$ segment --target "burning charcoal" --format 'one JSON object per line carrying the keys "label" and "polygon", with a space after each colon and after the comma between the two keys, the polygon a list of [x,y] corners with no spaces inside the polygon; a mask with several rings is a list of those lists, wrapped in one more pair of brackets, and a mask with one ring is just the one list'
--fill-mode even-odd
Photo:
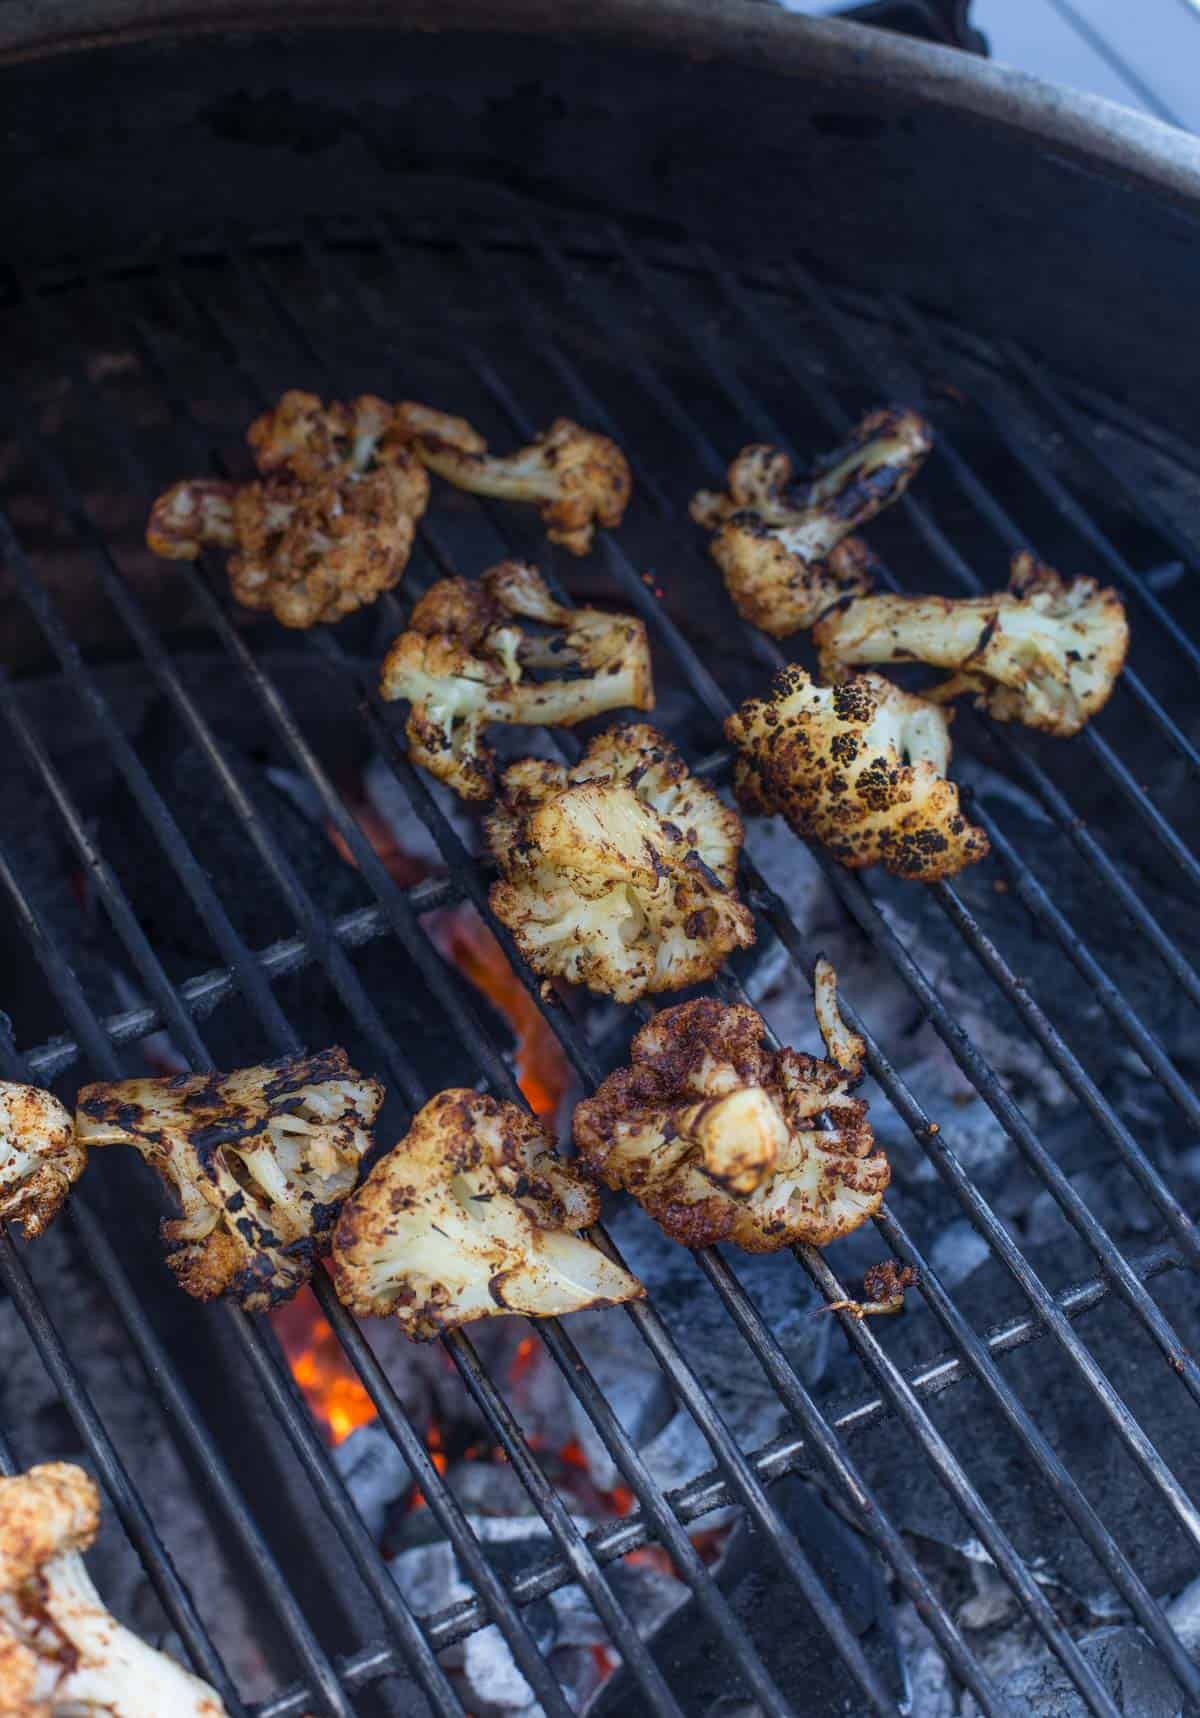
{"label": "burning charcoal", "polygon": [[[645,1284],[649,1296],[667,1317],[693,1368],[746,1449],[770,1441],[786,1418],[777,1396],[713,1290],[686,1249],[666,1243],[641,1208],[628,1201],[615,1209],[608,1227],[625,1261]],[[789,1256],[738,1255],[733,1269],[758,1305],[770,1308],[772,1330],[794,1366],[810,1387],[823,1377],[829,1362],[832,1320],[811,1316],[825,1302]],[[878,1254],[878,1242],[872,1235],[857,1274]],[[696,1450],[707,1452],[706,1466],[711,1466],[711,1452],[696,1432]],[[626,1336],[614,1327],[614,1340],[623,1343],[620,1353],[628,1353]],[[836,1268],[841,1268],[842,1253],[832,1255]]]}
{"label": "burning charcoal", "polygon": [[[584,1313],[573,1328],[574,1338],[615,1415],[638,1450],[644,1448],[675,1415],[675,1401],[665,1376],[646,1351],[638,1355],[627,1326],[611,1330],[607,1318]],[[567,1395],[572,1429],[581,1446],[593,1484],[603,1491],[610,1491],[624,1480],[609,1451],[575,1396]]]}
{"label": "burning charcoal", "polygon": [[[797,1588],[777,1577],[775,1561],[758,1534],[743,1518],[730,1537],[716,1572],[717,1582],[782,1690],[803,1690],[803,1718],[838,1718],[861,1709],[861,1698]],[[793,1477],[772,1488],[772,1500],[833,1593],[884,1683],[899,1687],[893,1626],[880,1566],[811,1487]],[[690,1598],[654,1636],[654,1653],[675,1688],[686,1689],[688,1718],[723,1718],[744,1699],[744,1689],[726,1646],[716,1644]],[[642,1718],[648,1708],[634,1681],[623,1668],[610,1679],[589,1711],[593,1718]]]}
{"label": "burning charcoal", "polygon": [[[1133,1627],[1102,1630],[1078,1642],[1082,1651],[1126,1718],[1177,1718],[1181,1710],[1181,1692],[1147,1638]],[[1087,1718],[1088,1708],[1057,1659],[1047,1658],[1018,1670],[1000,1687],[1013,1709],[1034,1718]]]}
{"label": "burning charcoal", "polygon": [[379,1422],[374,1421],[359,1427],[334,1449],[332,1459],[369,1533],[378,1542],[382,1537],[389,1509],[405,1497],[412,1485],[412,1476],[408,1467],[390,1435]]}
{"label": "burning charcoal", "polygon": [[[1078,1377],[1053,1341],[1044,1338],[1004,1356],[1004,1374],[1019,1398],[1037,1404],[1038,1425],[1089,1497],[1104,1499],[1104,1524],[1130,1554],[1152,1593],[1176,1591],[1195,1573],[1195,1556],[1160,1496],[1139,1480],[1119,1439],[1093,1416],[1081,1416]],[[1103,1580],[1091,1553],[1055,1505],[1030,1464],[1016,1461],[1016,1446],[976,1382],[964,1380],[937,1398],[934,1413],[939,1429],[953,1450],[969,1454],[969,1471],[985,1502],[1000,1513],[1021,1557],[1086,1604]],[[1173,1471],[1187,1473],[1194,1460],[1194,1405],[1161,1364],[1151,1366],[1131,1314],[1110,1299],[1084,1321],[1087,1347]],[[969,1557],[978,1554],[969,1525],[941,1487],[913,1483],[916,1445],[894,1420],[884,1420],[855,1439],[855,1460],[883,1507],[903,1530]],[[981,1330],[1029,1309],[1004,1267],[989,1259],[958,1287],[955,1297],[965,1317]],[[1044,1280],[1078,1281],[1095,1271],[1094,1257],[1076,1237],[1025,1251],[1030,1264]],[[943,1341],[929,1318],[906,1317],[887,1326],[889,1354],[902,1368],[943,1350]],[[1200,1349],[1200,1314],[1177,1272],[1153,1282],[1151,1292],[1166,1307],[1186,1349]],[[829,1404],[831,1414],[864,1395],[861,1382]]]}
{"label": "burning charcoal", "polygon": [[990,1256],[988,1244],[969,1222],[964,1219],[949,1224],[935,1242],[930,1252],[930,1263],[948,1290],[956,1287]]}

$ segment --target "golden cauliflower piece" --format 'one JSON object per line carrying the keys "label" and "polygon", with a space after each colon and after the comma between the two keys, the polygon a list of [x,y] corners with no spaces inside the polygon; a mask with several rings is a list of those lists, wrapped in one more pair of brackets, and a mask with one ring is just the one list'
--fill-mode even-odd
{"label": "golden cauliflower piece", "polygon": [[800,835],[823,842],[843,865],[853,869],[880,863],[897,876],[928,882],[951,876],[985,856],[989,846],[985,832],[970,824],[959,807],[958,788],[945,777],[951,752],[947,716],[936,706],[904,692],[880,675],[859,675],[833,687],[817,686],[803,669],[793,664],[778,673],[766,698],[750,699],[725,721],[726,735],[738,750],[734,784],[742,804],[754,812],[781,812]]}
{"label": "golden cauliflower piece", "polygon": [[593,740],[573,768],[529,758],[513,765],[503,774],[501,798],[485,825],[487,841],[502,875],[489,894],[493,912],[510,931],[531,967],[543,976],[564,978],[629,1003],[648,993],[684,988],[712,976],[732,949],[754,943],[753,916],[736,896],[737,863],[742,839],[741,821],[706,784],[692,778],[680,754],[654,728],[640,724],[611,730]]}
{"label": "golden cauliflower piece", "polygon": [[413,444],[418,436],[440,437],[469,451],[482,451],[486,444],[463,419],[446,415],[412,402],[393,404],[367,394],[348,403],[334,402],[327,406],[316,396],[296,389],[285,393],[275,407],[254,420],[246,435],[258,470],[265,475],[283,471],[306,482],[331,477],[342,479],[390,465],[411,472],[414,460]]}
{"label": "golden cauliflower piece", "polygon": [[699,491],[690,504],[693,519],[715,533],[709,548],[741,617],[778,638],[811,626],[835,603],[871,589],[870,552],[851,533],[901,496],[933,444],[929,427],[917,413],[893,408],[874,411],[859,424],[849,441],[825,460],[812,480],[793,480],[790,459],[778,449],[761,443],[745,447],[729,467],[726,492]]}
{"label": "golden cauliflower piece", "polygon": [[403,414],[425,408],[391,407],[371,396],[325,408],[315,396],[292,391],[251,426],[247,436],[263,477],[243,485],[199,479],[176,483],[155,501],[147,528],[148,547],[167,559],[194,559],[205,546],[234,550],[227,567],[234,597],[247,608],[269,611],[285,626],[301,629],[342,619],[400,582],[428,496],[428,477],[410,446]]}
{"label": "golden cauliflower piece", "polygon": [[75,1129],[83,1145],[131,1144],[176,1192],[184,1216],[162,1224],[168,1264],[187,1293],[205,1301],[227,1293],[254,1312],[286,1302],[310,1278],[317,1258],[326,1251],[338,1210],[357,1182],[360,1163],[371,1143],[371,1127],[383,1098],[383,1087],[353,1070],[343,1049],[223,1073],[198,1074],[85,1087],[79,1094]]}
{"label": "golden cauliflower piece", "polygon": [[473,447],[465,444],[461,434],[447,438],[440,434],[422,435],[415,445],[426,466],[458,487],[477,494],[537,503],[550,540],[581,556],[589,552],[596,524],[613,529],[621,522],[631,494],[632,480],[629,466],[620,448],[610,438],[589,430],[567,418],[558,418],[528,446],[505,457],[490,457],[477,436]]}
{"label": "golden cauliflower piece", "polygon": [[849,665],[912,659],[955,671],[923,696],[941,702],[968,691],[997,721],[1015,720],[1064,738],[1078,733],[1107,701],[1124,664],[1130,634],[1119,593],[1083,576],[1067,580],[1025,550],[1013,557],[1007,591],[969,598],[881,595],[858,601],[821,622],[814,636],[820,650],[821,671],[828,680],[839,677]]}
{"label": "golden cauliflower piece", "polygon": [[0,1080],[0,1221],[20,1224],[26,1240],[37,1237],[50,1225],[87,1164],[86,1148],[77,1141],[71,1115],[50,1092],[28,1085]]}
{"label": "golden cauliflower piece", "polygon": [[57,1462],[39,1465],[20,1475],[0,1478],[0,1712],[7,1718],[224,1718],[225,1706],[208,1685],[136,1636],[108,1612],[91,1581],[80,1554],[92,1544],[100,1524],[99,1494],[89,1475],[74,1465]]}
{"label": "golden cauliflower piece", "polygon": [[[650,709],[654,701],[649,644],[643,623],[636,618],[554,602],[538,570],[526,564],[508,560],[488,571],[477,586],[461,578],[438,581],[414,607],[408,629],[395,640],[382,663],[380,689],[384,699],[408,698],[412,705],[405,730],[413,758],[466,799],[488,799],[494,790],[495,757],[482,738],[488,722],[565,726],[616,708]],[[529,670],[567,669],[570,676],[533,678]],[[530,619],[552,629],[547,635],[516,624],[519,619]]]}
{"label": "golden cauliflower piece", "polygon": [[574,1137],[582,1162],[605,1185],[628,1190],[671,1238],[690,1248],[732,1242],[751,1252],[769,1252],[804,1242],[821,1246],[853,1231],[878,1210],[891,1175],[887,1161],[874,1147],[865,1104],[848,1093],[860,1073],[862,1045],[840,1022],[827,1052],[858,1046],[850,1068],[785,1048],[772,1053],[763,1047],[764,1024],[754,1009],[703,998],[663,1010],[634,1036],[629,1067],[617,1070],[575,1111]]}
{"label": "golden cauliflower piece", "polygon": [[575,1231],[595,1223],[599,1213],[596,1191],[555,1153],[553,1137],[542,1124],[515,1105],[466,1088],[442,1091],[417,1114],[405,1139],[381,1161],[342,1210],[333,1240],[334,1283],[341,1301],[358,1314],[395,1317],[407,1337],[425,1341],[472,1320],[509,1313],[546,1318],[643,1297],[642,1284]]}

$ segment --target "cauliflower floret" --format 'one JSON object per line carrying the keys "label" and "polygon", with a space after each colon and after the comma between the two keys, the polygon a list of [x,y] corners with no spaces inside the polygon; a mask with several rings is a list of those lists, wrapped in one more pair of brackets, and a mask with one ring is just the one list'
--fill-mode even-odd
{"label": "cauliflower floret", "polygon": [[234,520],[234,504],[240,485],[227,481],[195,479],[175,483],[154,501],[146,530],[146,545],[160,558],[176,560],[196,560],[204,547],[232,549],[237,542]]}
{"label": "cauliflower floret", "polygon": [[858,601],[821,622],[815,633],[824,677],[839,678],[845,665],[914,660],[957,671],[923,696],[940,702],[969,691],[999,721],[1015,720],[1061,737],[1075,735],[1106,702],[1124,663],[1130,635],[1119,593],[1083,576],[1067,580],[1025,550],[1013,557],[1007,591],[963,599],[922,596],[881,595]]}
{"label": "cauliflower floret", "polygon": [[194,559],[205,546],[234,550],[227,567],[234,597],[247,608],[271,611],[282,625],[301,629],[342,619],[400,582],[428,496],[429,478],[409,445],[415,429],[405,430],[402,414],[426,408],[387,405],[371,396],[325,408],[315,396],[292,391],[252,425],[247,435],[263,477],[243,485],[194,479],[175,484],[154,502],[146,533],[149,548],[168,559]]}
{"label": "cauliflower floret", "polygon": [[26,1240],[40,1235],[51,1223],[86,1166],[87,1150],[76,1138],[72,1117],[49,1091],[18,1083],[0,1081],[0,1221],[20,1224]]}
{"label": "cauliflower floret", "polygon": [[710,554],[721,571],[727,589],[741,618],[778,639],[811,627],[835,604],[872,589],[871,553],[860,539],[848,537],[832,546],[826,555],[812,552],[817,535],[809,526],[771,527],[751,512],[734,514],[718,529],[710,544]]}
{"label": "cauliflower floret", "polygon": [[960,809],[957,787],[945,778],[951,751],[946,713],[923,699],[907,694],[878,674],[859,675],[833,687],[816,686],[804,670],[794,664],[778,673],[766,698],[748,700],[726,721],[726,735],[738,750],[734,785],[743,804],[753,812],[781,812],[799,834],[824,842],[841,863],[852,869],[879,863],[898,876],[927,882],[949,877],[985,856],[989,844],[983,831],[969,823]]}
{"label": "cauliflower floret", "polygon": [[20,1475],[0,1478],[0,1712],[12,1718],[224,1718],[225,1706],[208,1685],[139,1638],[108,1613],[93,1585],[80,1555],[94,1540],[100,1524],[99,1494],[91,1478],[78,1466],[57,1462],[39,1465]]}
{"label": "cauliflower floret", "polygon": [[877,410],[863,420],[845,445],[827,457],[811,480],[794,480],[788,455],[762,443],[744,448],[727,470],[727,492],[700,491],[689,508],[694,521],[715,532],[710,548],[738,612],[751,623],[779,638],[814,624],[835,602],[868,590],[872,584],[870,551],[849,534],[901,496],[933,444],[929,427],[916,413],[893,408]]}
{"label": "cauliflower floret", "polygon": [[486,445],[463,419],[449,416],[409,401],[393,405],[375,396],[363,395],[348,403],[334,402],[327,406],[317,396],[293,389],[283,395],[276,406],[256,419],[246,434],[259,471],[266,475],[282,470],[304,481],[359,475],[390,464],[409,471],[414,463],[412,444],[418,436],[436,436],[468,451],[482,451]]}
{"label": "cauliflower floret", "polygon": [[429,468],[459,487],[480,495],[536,502],[549,539],[582,557],[591,548],[595,523],[610,529],[620,524],[630,497],[633,479],[621,449],[609,438],[585,428],[567,418],[558,418],[527,446],[504,458],[488,457],[485,443],[467,446],[460,435],[449,439],[438,433],[419,437],[416,451]]}
{"label": "cauliflower floret", "polygon": [[[555,603],[538,570],[521,562],[504,562],[485,573],[478,587],[461,578],[438,581],[415,606],[407,630],[394,641],[382,663],[380,689],[384,699],[408,698],[412,706],[405,731],[413,758],[467,799],[487,799],[494,790],[494,756],[482,737],[488,723],[568,725],[616,708],[650,709],[654,701],[649,644],[643,623],[636,618]],[[526,669],[580,670],[574,677],[526,678]],[[515,624],[513,616],[527,618],[554,629],[547,637]]]}
{"label": "cauliflower floret", "polygon": [[[691,1248],[730,1241],[751,1252],[769,1252],[804,1242],[821,1246],[856,1229],[878,1209],[890,1178],[889,1165],[874,1145],[864,1103],[848,1094],[860,1071],[785,1048],[773,1053],[762,1047],[764,1024],[754,1009],[703,998],[662,1011],[633,1038],[630,1066],[616,1071],[574,1113],[576,1146],[588,1170],[610,1187],[628,1189],[670,1237]],[[826,1042],[829,1051],[860,1043],[843,1026],[832,1003],[836,1028]]]}
{"label": "cauliflower floret", "polygon": [[334,1282],[341,1301],[358,1314],[395,1317],[407,1337],[424,1341],[472,1320],[511,1312],[543,1318],[639,1298],[645,1293],[639,1281],[575,1232],[596,1222],[599,1208],[595,1190],[555,1153],[552,1134],[517,1106],[467,1089],[442,1091],[417,1114],[405,1139],[381,1161],[341,1213],[333,1240]]}
{"label": "cauliflower floret", "polygon": [[185,1291],[204,1301],[228,1292],[250,1311],[264,1310],[288,1299],[310,1278],[317,1257],[326,1251],[339,1207],[357,1182],[360,1163],[371,1143],[371,1127],[383,1098],[382,1086],[351,1069],[345,1051],[337,1049],[237,1071],[88,1086],[79,1093],[76,1132],[83,1145],[132,1144],[175,1190],[184,1216],[161,1225],[170,1265]]}
{"label": "cauliflower floret", "polygon": [[581,760],[572,767],[526,758],[505,771],[500,799],[484,827],[502,878],[491,887],[491,909],[512,932],[529,965],[545,977],[559,976],[630,1003],[650,992],[678,989],[711,977],[732,949],[754,942],[753,917],[736,896],[736,872],[742,837],[740,820],[707,785],[692,778],[678,752],[654,728],[641,724],[614,729],[592,741]]}

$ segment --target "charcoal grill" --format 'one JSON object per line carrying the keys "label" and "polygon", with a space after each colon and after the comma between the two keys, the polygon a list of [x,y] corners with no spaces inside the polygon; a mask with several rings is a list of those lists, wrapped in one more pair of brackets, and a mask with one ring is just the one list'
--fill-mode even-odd
{"label": "charcoal grill", "polygon": [[[689,1691],[664,1671],[607,1579],[616,1560],[652,1541],[663,1545],[743,1697],[772,1715],[804,1710],[804,1690],[778,1685],[686,1531],[720,1504],[735,1504],[755,1527],[772,1580],[798,1588],[845,1670],[850,1710],[905,1710],[904,1683],[869,1654],[772,1489],[786,1474],[808,1475],[877,1554],[983,1712],[1010,1710],[855,1453],[872,1428],[897,1425],[913,1488],[942,1488],[1091,1712],[1121,1710],[1015,1539],[1005,1501],[973,1478],[979,1451],[938,1424],[942,1392],[973,1390],[982,1429],[1084,1545],[1189,1702],[1200,1700],[1200,1672],[1166,1618],[1159,1593],[1043,1429],[1039,1401],[1015,1388],[1004,1357],[1032,1343],[1059,1356],[1078,1412],[1124,1452],[1124,1470],[1187,1548],[1200,1550],[1200,1515],[1187,1480],[1093,1354],[1094,1320],[1116,1317],[1161,1390],[1200,1402],[1200,1367],[1176,1327],[1200,1254],[1175,1162],[1157,1164],[1104,1087],[1105,1046],[1132,1055],[1190,1129],[1200,1114],[1186,1071],[1110,974],[1114,921],[1138,946],[1148,985],[1200,1006],[1200,981],[1177,932],[1200,879],[1184,786],[1196,773],[1195,457],[1143,411],[1148,399],[1172,416],[1167,383],[1113,398],[1103,374],[1058,373],[1006,332],[987,338],[893,290],[863,291],[794,258],[750,257],[632,211],[619,220],[529,192],[409,173],[393,176],[387,209],[253,226],[170,224],[171,241],[121,233],[117,252],[63,260],[42,229],[7,284],[0,436],[8,496],[0,527],[14,673],[0,677],[3,722],[143,990],[145,1002],[103,1018],[0,832],[3,899],[60,1012],[63,1032],[34,1047],[0,1035],[0,1073],[40,1081],[121,1077],[133,1046],[160,1029],[193,1067],[212,1067],[207,1023],[244,1005],[247,1061],[300,1047],[278,992],[285,977],[313,968],[406,1109],[425,1101],[427,1078],[361,978],[361,952],[382,942],[459,1051],[461,1079],[520,1100],[507,1049],[430,940],[428,913],[462,900],[486,914],[487,876],[398,743],[396,715],[372,700],[369,667],[424,581],[514,549],[552,562],[517,512],[439,496],[402,590],[347,626],[284,641],[230,608],[220,565],[174,567],[166,588],[104,503],[118,492],[144,505],[174,475],[230,469],[244,422],[287,385],[342,398],[368,387],[461,410],[503,445],[565,410],[616,435],[633,459],[640,498],[628,523],[586,562],[552,570],[645,616],[668,697],[660,713],[710,780],[726,779],[720,719],[783,656],[729,617],[684,505],[746,439],[770,439],[804,456],[834,442],[866,405],[901,396],[930,411],[940,435],[929,471],[877,532],[891,585],[972,593],[999,581],[1010,549],[1032,540],[1048,559],[1116,581],[1135,629],[1131,667],[1105,716],[1067,747],[960,717],[958,749],[1017,784],[1048,832],[1040,866],[1026,858],[1015,803],[981,793],[971,811],[991,837],[994,857],[961,880],[920,894],[988,998],[1057,1074],[1154,1218],[1140,1246],[1118,1244],[906,944],[914,894],[815,859],[843,911],[916,999],[958,1068],[1057,1206],[1092,1262],[1082,1280],[1050,1282],[956,1156],[954,1114],[930,1115],[895,1065],[895,1047],[868,1038],[870,1071],[936,1174],[942,1208],[964,1214],[1013,1288],[1018,1310],[977,1329],[892,1201],[876,1221],[880,1250],[912,1265],[945,1347],[899,1358],[897,1332],[834,1314],[862,1368],[858,1399],[828,1406],[807,1387],[730,1259],[711,1251],[694,1259],[787,1411],[788,1431],[761,1449],[743,1450],[688,1361],[678,1322],[649,1302],[621,1312],[709,1443],[712,1468],[669,1496],[659,1487],[563,1327],[533,1327],[637,1500],[631,1513],[584,1534],[539,1464],[469,1331],[446,1339],[446,1351],[549,1531],[554,1555],[508,1584],[499,1576],[363,1334],[319,1275],[313,1292],[456,1554],[473,1596],[434,1615],[413,1615],[354,1509],[265,1325],[228,1307],[205,1312],[268,1405],[269,1434],[289,1450],[362,1597],[356,1646],[334,1653],[324,1623],[297,1600],[269,1515],[247,1490],[113,1236],[91,1177],[63,1220],[104,1287],[187,1459],[203,1505],[221,1525],[292,1666],[257,1718],[349,1713],[402,1673],[438,1714],[464,1710],[438,1654],[494,1622],[545,1713],[571,1710],[528,1625],[531,1604],[577,1582],[604,1623],[639,1711],[689,1713]],[[105,689],[104,665],[133,657],[207,765],[212,790],[296,927],[282,942],[250,947]],[[0,1273],[188,1657],[238,1715],[247,1711],[136,1483],[130,1452],[116,1447],[57,1328],[55,1302],[9,1236],[0,1241]],[[118,875],[31,712],[47,674],[80,709],[211,942],[213,963],[170,977],[141,922],[138,890]],[[357,864],[370,904],[331,918],[257,812],[185,664],[199,638],[220,647],[274,754],[287,760]],[[405,890],[396,883],[348,809],[294,707],[298,679],[320,672],[389,767],[441,854],[444,874]],[[745,894],[805,985],[816,953],[789,891],[746,858]],[[493,921],[519,975],[588,1087],[612,1059],[536,982]],[[1010,964],[1004,934],[1018,905],[1046,952],[1035,981]],[[827,1257],[801,1248],[795,1262],[829,1302],[848,1292]],[[1060,903],[1060,881],[1079,875],[1094,906],[1085,923]],[[740,969],[717,980],[723,997],[745,996]]]}

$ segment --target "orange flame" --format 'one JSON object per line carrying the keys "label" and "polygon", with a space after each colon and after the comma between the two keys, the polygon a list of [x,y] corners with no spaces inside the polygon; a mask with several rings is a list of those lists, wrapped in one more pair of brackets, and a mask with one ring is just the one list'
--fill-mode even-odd
{"label": "orange flame", "polygon": [[344,1441],[356,1428],[376,1418],[376,1410],[366,1390],[344,1354],[328,1322],[319,1314],[311,1297],[305,1293],[277,1310],[271,1318],[295,1379],[328,1443],[334,1447]]}
{"label": "orange flame", "polygon": [[511,1026],[517,1042],[517,1080],[523,1094],[538,1117],[553,1118],[570,1079],[564,1053],[533,998],[515,974],[499,942],[472,908],[464,905],[450,915],[445,941],[446,950],[467,979],[496,1006]]}

